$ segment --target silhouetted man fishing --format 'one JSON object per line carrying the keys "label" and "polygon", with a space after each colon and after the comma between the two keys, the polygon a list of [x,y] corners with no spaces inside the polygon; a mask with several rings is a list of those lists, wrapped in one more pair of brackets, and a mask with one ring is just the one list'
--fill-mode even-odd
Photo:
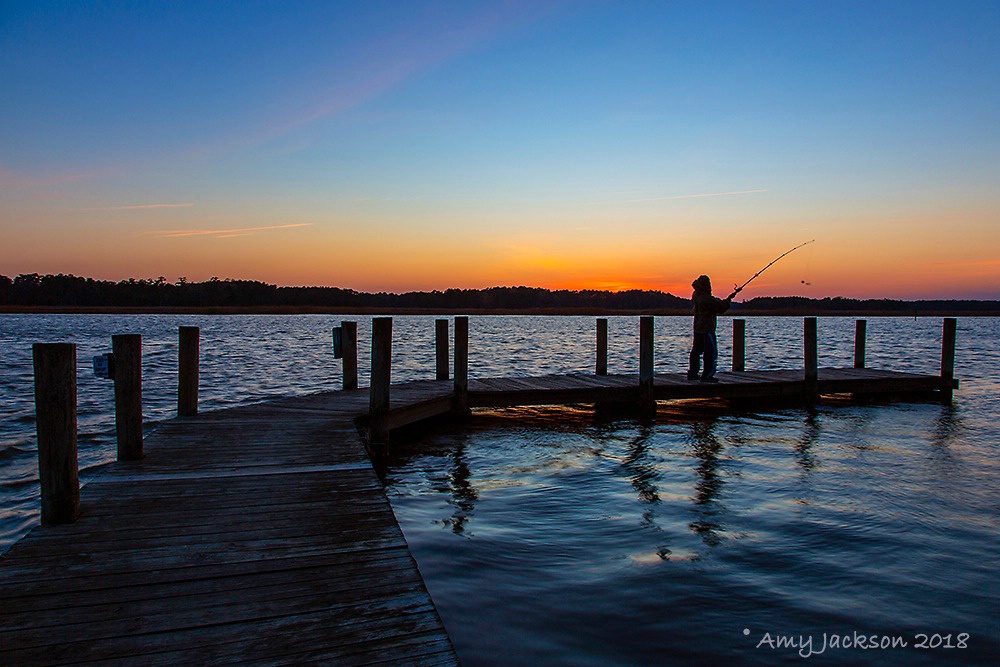
{"label": "silhouetted man fishing", "polygon": [[693,381],[699,379],[699,371],[702,355],[705,363],[701,378],[701,382],[719,382],[715,376],[718,353],[716,334],[717,315],[727,311],[733,298],[755,279],[780,260],[798,249],[815,241],[811,240],[794,247],[780,255],[765,266],[742,285],[735,288],[725,300],[712,296],[711,280],[707,275],[701,275],[692,284],[694,291],[692,298],[694,315],[694,334],[687,379]]}
{"label": "silhouetted man fishing", "polygon": [[702,356],[704,356],[704,368],[699,379],[703,382],[719,382],[715,377],[718,352],[716,335],[717,315],[725,312],[729,309],[732,300],[743,288],[736,288],[725,300],[713,296],[710,278],[706,275],[701,275],[692,284],[694,291],[692,296],[694,317],[694,325],[693,342],[687,380],[698,380]]}

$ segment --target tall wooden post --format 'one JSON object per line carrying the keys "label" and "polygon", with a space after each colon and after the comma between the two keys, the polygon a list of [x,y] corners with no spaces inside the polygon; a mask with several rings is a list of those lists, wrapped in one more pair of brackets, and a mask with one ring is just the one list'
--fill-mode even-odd
{"label": "tall wooden post", "polygon": [[866,366],[866,332],[867,324],[866,320],[856,320],[854,358],[854,368],[863,370]]}
{"label": "tall wooden post", "polygon": [[955,362],[955,353],[957,333],[957,318],[945,318],[943,324],[941,367],[941,377],[944,381],[941,392],[941,398],[943,403],[950,403],[952,399]]}
{"label": "tall wooden post", "polygon": [[358,390],[358,367],[357,322],[351,321],[341,321],[343,381],[343,390]]}
{"label": "tall wooden post", "polygon": [[806,317],[804,321],[804,356],[805,360],[804,367],[805,391],[808,400],[813,400],[817,397],[818,375],[818,362],[817,321],[816,317]]}
{"label": "tall wooden post", "polygon": [[112,349],[114,357],[114,375],[117,445],[118,460],[138,460],[143,457],[142,404],[141,336],[136,334],[112,335]]}
{"label": "tall wooden post", "polygon": [[596,366],[595,373],[599,376],[607,376],[608,348],[608,318],[597,318],[596,345]]}
{"label": "tall wooden post", "polygon": [[654,348],[653,332],[654,328],[654,316],[640,316],[639,372],[639,395],[640,407],[645,410],[655,409],[655,400],[653,394]]}
{"label": "tall wooden post", "polygon": [[734,372],[743,372],[745,369],[745,325],[746,323],[744,319],[733,319],[733,338],[732,351],[733,357],[732,368]]}
{"label": "tall wooden post", "polygon": [[468,394],[469,318],[465,316],[456,316],[455,321],[454,378],[454,412],[463,417],[469,413]]}
{"label": "tall wooden post", "polygon": [[77,358],[75,345],[61,343],[33,344],[33,357],[39,473],[41,489],[41,522],[46,525],[74,522],[79,514],[79,495],[77,433]]}
{"label": "tall wooden post", "polygon": [[388,454],[388,416],[390,400],[392,317],[387,317],[373,318],[372,327],[371,375],[369,412],[370,418],[370,443],[374,451],[381,455]]}
{"label": "tall wooden post", "polygon": [[178,392],[178,417],[197,416],[198,408],[199,374],[200,340],[200,332],[199,327],[189,326],[180,326],[179,331],[179,350],[178,361],[179,369]]}
{"label": "tall wooden post", "polygon": [[446,319],[437,319],[435,323],[436,374],[436,380],[449,380],[449,321]]}

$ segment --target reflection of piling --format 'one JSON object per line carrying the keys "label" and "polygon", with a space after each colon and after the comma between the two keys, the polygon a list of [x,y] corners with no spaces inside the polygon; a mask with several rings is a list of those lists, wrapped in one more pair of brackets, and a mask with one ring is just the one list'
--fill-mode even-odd
{"label": "reflection of piling", "polygon": [[435,323],[436,380],[449,380],[449,321],[446,319],[437,319]]}
{"label": "reflection of piling", "polygon": [[198,410],[200,332],[198,327],[190,326],[181,326],[179,330],[178,379],[178,417],[196,416]]}
{"label": "reflection of piling", "polygon": [[372,328],[371,373],[369,410],[370,424],[370,443],[374,452],[380,455],[386,455],[388,447],[388,416],[390,400],[392,318],[388,317],[373,318]]}
{"label": "reflection of piling", "polygon": [[817,317],[806,317],[804,321],[804,374],[806,399],[812,401],[818,396],[818,359],[817,336]]}
{"label": "reflection of piling", "polygon": [[654,341],[653,337],[654,325],[654,316],[641,316],[640,322],[639,367],[639,400],[640,408],[645,411],[655,410],[655,400],[653,390],[654,362]]}
{"label": "reflection of piling", "polygon": [[465,316],[456,316],[455,320],[454,347],[454,391],[453,410],[458,416],[463,417],[469,414],[468,390],[469,374],[469,318]]}
{"label": "reflection of piling", "polygon": [[854,368],[858,369],[862,369],[866,367],[866,334],[867,324],[866,320],[856,320],[855,337],[854,360]]}
{"label": "reflection of piling", "polygon": [[608,350],[608,320],[605,318],[597,318],[596,341],[596,365],[595,374],[599,376],[607,376]]}
{"label": "reflection of piling", "polygon": [[77,436],[77,357],[75,344],[39,344],[33,345],[33,355],[39,471],[41,490],[41,522],[46,525],[74,522],[79,514],[80,494],[78,475]]}
{"label": "reflection of piling", "polygon": [[745,337],[746,323],[744,319],[733,319],[732,368],[734,372],[743,372],[745,369]]}
{"label": "reflection of piling", "polygon": [[114,384],[116,419],[117,449],[118,460],[138,460],[143,458],[142,405],[141,336],[137,334],[112,335],[112,345],[114,361]]}
{"label": "reflection of piling", "polygon": [[945,381],[942,382],[941,399],[943,403],[950,403],[953,395],[957,322],[956,318],[945,318],[943,326],[941,366],[941,378]]}

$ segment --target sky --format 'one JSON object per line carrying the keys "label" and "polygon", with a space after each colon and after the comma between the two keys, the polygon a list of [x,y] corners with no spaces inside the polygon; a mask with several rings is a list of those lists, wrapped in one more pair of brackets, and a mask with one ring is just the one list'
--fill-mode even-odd
{"label": "sky", "polygon": [[657,289],[688,297],[694,277],[710,274],[718,294],[745,280],[784,251],[815,238],[758,277],[742,296],[790,295],[867,298],[1000,298],[1000,2],[990,1],[713,1],[284,2],[61,2],[0,0],[0,275],[66,273],[97,278],[249,279],[282,285],[320,285],[388,292],[518,285],[563,289]]}

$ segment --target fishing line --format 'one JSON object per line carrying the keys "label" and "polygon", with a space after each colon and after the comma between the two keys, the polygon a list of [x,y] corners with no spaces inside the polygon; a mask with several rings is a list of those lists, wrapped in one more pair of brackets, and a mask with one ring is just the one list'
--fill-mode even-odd
{"label": "fishing line", "polygon": [[800,248],[815,242],[815,239],[811,240],[796,246],[780,255],[766,265],[742,285],[734,289],[734,295],[742,290],[765,271],[781,259]]}
{"label": "fishing line", "polygon": [[811,286],[812,275],[811,270],[811,266],[813,254],[813,248],[810,248],[807,254],[806,264],[805,277],[801,282],[804,286]]}

